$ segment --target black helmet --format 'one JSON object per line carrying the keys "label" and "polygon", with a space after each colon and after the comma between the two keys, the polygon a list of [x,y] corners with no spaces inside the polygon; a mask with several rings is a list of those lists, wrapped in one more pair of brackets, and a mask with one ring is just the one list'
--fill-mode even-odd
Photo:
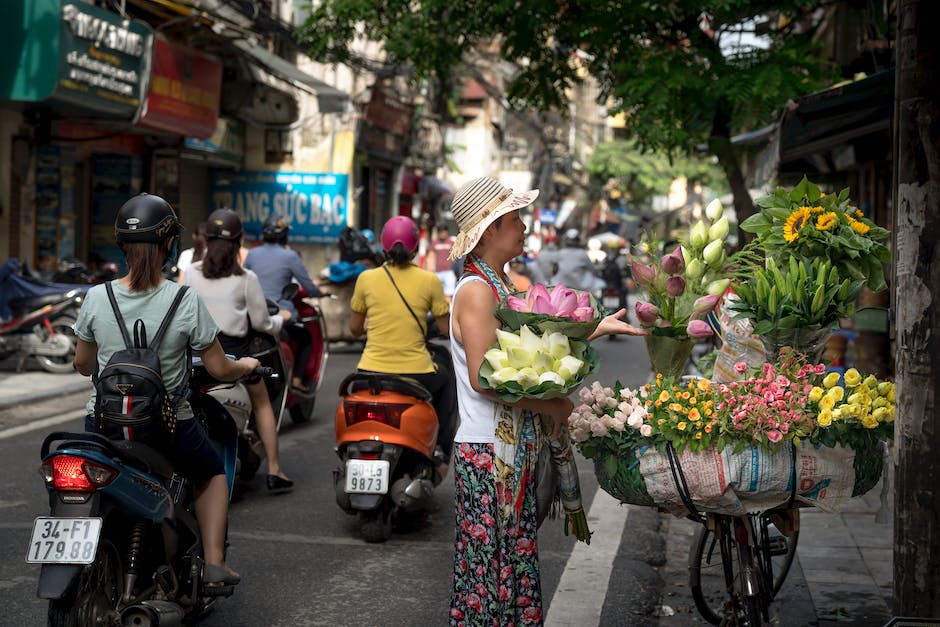
{"label": "black helmet", "polygon": [[575,228],[568,228],[564,233],[564,245],[576,247],[580,245],[580,232]]}
{"label": "black helmet", "polygon": [[275,215],[270,215],[265,221],[263,226],[262,235],[265,242],[275,242],[282,243],[286,241],[289,230],[289,226],[287,222],[283,217]]}
{"label": "black helmet", "polygon": [[126,201],[118,211],[115,222],[115,233],[118,244],[133,243],[160,243],[166,240],[179,235],[182,230],[182,226],[170,204],[159,196],[142,193]]}
{"label": "black helmet", "polygon": [[207,220],[205,232],[207,239],[237,240],[241,238],[243,230],[241,221],[236,211],[226,208],[216,210],[210,214]]}

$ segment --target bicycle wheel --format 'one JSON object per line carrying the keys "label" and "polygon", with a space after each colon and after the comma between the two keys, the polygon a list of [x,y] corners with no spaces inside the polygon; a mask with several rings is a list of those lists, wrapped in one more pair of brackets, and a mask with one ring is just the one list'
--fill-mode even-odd
{"label": "bicycle wheel", "polygon": [[[691,546],[689,555],[690,589],[697,608],[704,619],[713,624],[748,625],[760,625],[762,615],[783,584],[794,559],[799,534],[796,530],[787,538],[773,529],[770,515],[753,516],[755,546],[740,546],[736,543],[731,517],[718,517],[716,523],[719,530],[718,538],[703,524]],[[744,569],[757,568],[760,588],[757,594],[748,595]]]}

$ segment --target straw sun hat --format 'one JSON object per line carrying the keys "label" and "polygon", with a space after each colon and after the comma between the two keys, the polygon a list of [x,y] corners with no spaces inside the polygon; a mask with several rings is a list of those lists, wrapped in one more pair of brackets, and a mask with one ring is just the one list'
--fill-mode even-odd
{"label": "straw sun hat", "polygon": [[516,193],[491,177],[482,177],[470,181],[458,190],[452,202],[452,213],[459,230],[448,259],[454,260],[467,254],[476,246],[485,230],[499,217],[513,211],[521,209],[531,204],[538,197],[539,189]]}

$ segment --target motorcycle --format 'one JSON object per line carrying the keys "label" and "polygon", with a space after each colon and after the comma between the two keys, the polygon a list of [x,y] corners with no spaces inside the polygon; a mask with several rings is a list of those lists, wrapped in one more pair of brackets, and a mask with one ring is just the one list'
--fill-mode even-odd
{"label": "motorcycle", "polygon": [[52,276],[52,281],[56,283],[83,284],[96,284],[118,279],[119,269],[117,264],[111,261],[101,261],[97,270],[93,271],[81,260],[75,257],[65,257],[58,262],[58,271]]}
{"label": "motorcycle", "polygon": [[[77,625],[125,625],[174,626],[201,618],[212,609],[219,598],[231,596],[235,587],[203,585],[202,539],[195,516],[193,488],[186,479],[176,473],[168,459],[152,447],[138,441],[110,440],[100,434],[55,432],[46,437],[41,447],[41,472],[49,494],[50,514],[35,518],[26,561],[41,564],[37,596],[49,600],[48,624],[54,627]],[[221,448],[231,494],[237,456],[237,432],[231,416],[214,398],[195,389],[189,400],[197,419],[203,421],[212,440]],[[270,375],[269,369],[258,368],[255,374]]]}
{"label": "motorcycle", "polygon": [[[317,394],[321,385],[329,355],[329,341],[326,330],[326,323],[319,305],[307,298],[306,291],[298,285],[293,283],[285,288],[284,297],[291,300],[298,314],[297,318],[287,324],[302,324],[313,338],[311,352],[302,378],[307,394],[299,394],[290,387],[290,377],[286,376],[282,381],[287,390],[285,405],[289,411],[292,421],[296,424],[307,422],[312,418]],[[281,351],[284,355],[285,371],[288,375],[292,372],[294,360],[298,347],[295,341],[286,334],[282,334]]]}
{"label": "motorcycle", "polygon": [[358,516],[363,537],[368,542],[384,542],[390,538],[393,517],[425,509],[429,505],[435,488],[446,474],[449,463],[437,447],[438,419],[431,402],[431,394],[413,379],[387,374],[355,372],[347,376],[339,386],[341,400],[335,414],[336,452],[343,466],[333,470],[334,487],[337,505],[348,514]]}
{"label": "motorcycle", "polygon": [[24,273],[16,259],[10,259],[0,269],[0,321],[0,355],[0,359],[18,356],[17,371],[24,371],[28,357],[33,357],[44,370],[54,373],[71,373],[77,339],[74,334],[73,325],[88,287],[59,284],[46,284]]}

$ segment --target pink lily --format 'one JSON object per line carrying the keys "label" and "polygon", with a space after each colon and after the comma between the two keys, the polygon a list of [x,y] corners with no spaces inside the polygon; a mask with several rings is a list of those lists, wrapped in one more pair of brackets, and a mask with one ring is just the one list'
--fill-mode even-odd
{"label": "pink lily", "polygon": [[682,273],[685,268],[685,261],[683,256],[681,247],[676,247],[673,251],[666,255],[662,259],[662,268],[665,273],[672,275],[676,275]]}
{"label": "pink lily", "polygon": [[641,302],[637,302],[635,306],[636,315],[640,323],[647,326],[655,324],[660,315],[658,308],[650,303]]}
{"label": "pink lily", "polygon": [[688,336],[698,339],[702,339],[710,337],[714,333],[710,325],[701,320],[692,320],[688,323],[687,330]]}

